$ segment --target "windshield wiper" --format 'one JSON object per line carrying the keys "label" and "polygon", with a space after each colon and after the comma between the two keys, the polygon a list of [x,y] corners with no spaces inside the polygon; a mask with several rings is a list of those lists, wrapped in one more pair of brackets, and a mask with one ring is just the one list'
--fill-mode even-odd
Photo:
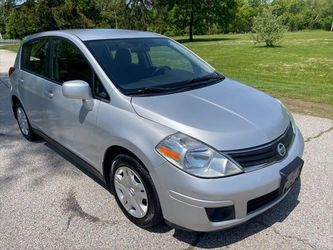
{"label": "windshield wiper", "polygon": [[178,92],[184,89],[185,89],[199,85],[219,81],[217,80],[222,80],[225,78],[218,73],[214,73],[214,75],[212,74],[205,76],[191,79],[186,81],[178,82],[176,85],[172,84],[174,86],[168,86],[162,87],[156,86],[146,87],[139,89],[134,89],[130,91],[127,91],[127,94],[132,95],[138,95],[153,94],[160,93],[177,91]]}
{"label": "windshield wiper", "polygon": [[148,94],[161,93],[163,92],[172,90],[174,88],[164,87],[144,87],[146,88],[136,89],[132,91],[128,91],[127,94],[134,95]]}
{"label": "windshield wiper", "polygon": [[209,82],[215,80],[220,80],[224,79],[224,78],[217,74],[215,75],[211,75],[200,77],[194,78],[190,80],[182,82],[182,86],[187,85],[194,83],[202,83]]}
{"label": "windshield wiper", "polygon": [[177,89],[177,90],[181,89],[185,89],[189,87],[193,87],[199,85],[215,82],[223,79],[225,78],[217,73],[216,72],[213,76],[212,74],[206,76],[194,78],[186,81],[179,82],[178,85],[171,89],[173,89],[173,90]]}

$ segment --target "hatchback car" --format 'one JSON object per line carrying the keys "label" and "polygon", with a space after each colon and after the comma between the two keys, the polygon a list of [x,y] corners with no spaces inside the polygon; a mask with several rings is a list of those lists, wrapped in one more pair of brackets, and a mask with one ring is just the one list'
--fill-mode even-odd
{"label": "hatchback car", "polygon": [[141,227],[155,226],[163,220],[172,226],[197,231],[214,231],[238,225],[265,211],[279,202],[284,198],[300,175],[303,164],[302,158],[304,143],[303,138],[291,115],[281,102],[255,89],[225,77],[192,52],[172,39],[155,33],[123,30],[93,29],[89,30],[65,30],[39,33],[25,38],[19,51],[14,66],[9,69],[13,112],[24,137],[31,141],[38,135],[48,140],[104,181],[111,189],[121,210],[132,222]]}

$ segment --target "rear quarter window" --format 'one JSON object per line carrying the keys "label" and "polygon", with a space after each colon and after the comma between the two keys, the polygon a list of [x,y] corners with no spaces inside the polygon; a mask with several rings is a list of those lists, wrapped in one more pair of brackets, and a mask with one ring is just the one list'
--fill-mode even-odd
{"label": "rear quarter window", "polygon": [[48,54],[49,40],[47,39],[39,39],[27,43],[23,45],[22,52],[22,61],[21,68],[30,72],[43,76],[47,77],[48,75]]}

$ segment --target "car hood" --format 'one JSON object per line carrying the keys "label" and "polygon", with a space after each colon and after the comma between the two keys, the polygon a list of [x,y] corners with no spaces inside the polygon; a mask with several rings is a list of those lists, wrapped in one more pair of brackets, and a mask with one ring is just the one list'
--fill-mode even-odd
{"label": "car hood", "polygon": [[132,97],[132,106],[139,116],[140,116],[176,130],[195,138],[213,147],[218,150],[232,150],[248,148],[264,144],[270,142],[278,137],[285,131],[289,124],[290,120],[288,115],[277,100],[262,92],[227,78],[216,84],[201,88],[189,91],[159,96],[137,97]]}

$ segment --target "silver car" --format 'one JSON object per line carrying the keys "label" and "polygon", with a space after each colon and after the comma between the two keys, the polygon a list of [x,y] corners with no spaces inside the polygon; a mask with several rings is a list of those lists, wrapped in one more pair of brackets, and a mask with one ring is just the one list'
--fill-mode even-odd
{"label": "silver car", "polygon": [[11,96],[13,111],[23,136],[31,141],[40,136],[49,141],[104,181],[111,189],[121,210],[132,222],[141,227],[150,227],[158,224],[163,220],[172,226],[197,231],[209,231],[220,230],[240,224],[262,213],[282,200],[288,193],[300,175],[303,164],[302,156],[304,145],[303,138],[291,115],[281,102],[255,89],[225,77],[192,52],[172,39],[155,33],[123,30],[94,29],[90,30],[65,30],[39,33],[25,38],[19,51],[14,66],[10,68]]}

